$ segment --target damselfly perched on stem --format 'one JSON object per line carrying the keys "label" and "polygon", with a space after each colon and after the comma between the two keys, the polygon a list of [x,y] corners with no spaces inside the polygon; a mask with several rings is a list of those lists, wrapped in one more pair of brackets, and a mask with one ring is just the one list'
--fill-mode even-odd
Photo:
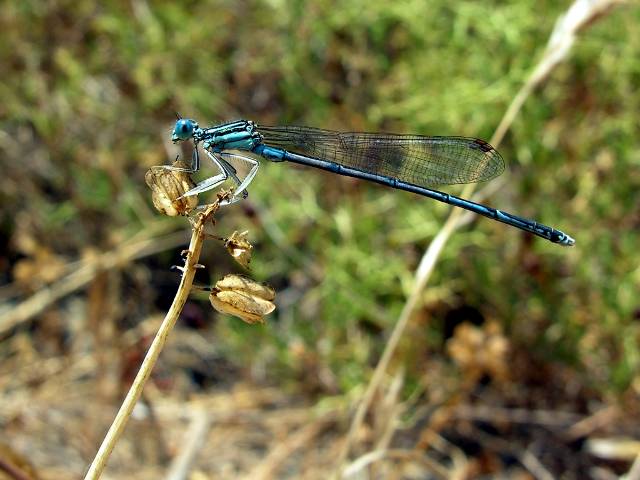
{"label": "damselfly perched on stem", "polygon": [[[259,126],[251,121],[242,120],[202,129],[195,120],[179,118],[172,133],[173,143],[193,139],[194,149],[190,171],[197,171],[200,166],[198,149],[200,145],[220,170],[219,174],[203,181],[183,195],[195,195],[215,188],[230,177],[238,185],[229,203],[246,197],[246,190],[256,174],[259,166],[258,157],[275,162],[288,161],[374,182],[394,188],[416,193],[481,215],[531,233],[557,244],[570,246],[575,243],[574,239],[563,232],[534,221],[432,189],[436,185],[462,184],[490,180],[504,171],[504,161],[498,152],[485,141],[474,138],[349,132],[344,133],[302,126]],[[252,167],[244,179],[240,180],[233,165],[236,160],[247,162]]]}

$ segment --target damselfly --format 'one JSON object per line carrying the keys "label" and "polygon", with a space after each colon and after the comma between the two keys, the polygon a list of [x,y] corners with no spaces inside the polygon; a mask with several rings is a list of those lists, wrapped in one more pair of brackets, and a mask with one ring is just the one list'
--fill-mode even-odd
{"label": "damselfly", "polygon": [[[275,162],[287,161],[318,168],[339,174],[367,180],[391,187],[419,194],[481,215],[531,233],[561,245],[570,246],[575,243],[573,238],[563,232],[534,221],[432,189],[436,185],[462,184],[490,180],[504,171],[504,161],[498,152],[486,142],[475,138],[366,133],[343,133],[303,126],[259,126],[251,121],[242,120],[202,129],[195,120],[179,118],[172,133],[172,142],[194,140],[194,149],[190,171],[197,171],[200,166],[198,148],[200,144],[221,173],[201,182],[184,196],[195,195],[215,188],[230,177],[238,185],[230,202],[246,197],[246,190],[256,174],[259,166],[258,157]],[[246,162],[252,167],[244,179],[240,180],[233,165],[237,159]]]}

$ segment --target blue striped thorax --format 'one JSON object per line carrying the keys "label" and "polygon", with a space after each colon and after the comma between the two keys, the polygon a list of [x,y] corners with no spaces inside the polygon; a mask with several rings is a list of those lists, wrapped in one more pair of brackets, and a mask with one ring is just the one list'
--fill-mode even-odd
{"label": "blue striped thorax", "polygon": [[194,139],[203,141],[203,148],[215,152],[219,152],[232,149],[250,151],[262,142],[262,137],[256,128],[254,122],[243,120],[238,121],[214,127],[198,132],[198,138],[194,134]]}
{"label": "blue striped thorax", "polygon": [[203,129],[198,126],[198,123],[190,119],[179,119],[176,123],[172,136],[172,141],[175,142],[187,140],[193,138],[196,143],[202,142],[202,147],[215,153],[220,151],[233,149],[251,151],[258,145],[262,143],[262,137],[256,128],[255,122],[242,120],[209,128]]}

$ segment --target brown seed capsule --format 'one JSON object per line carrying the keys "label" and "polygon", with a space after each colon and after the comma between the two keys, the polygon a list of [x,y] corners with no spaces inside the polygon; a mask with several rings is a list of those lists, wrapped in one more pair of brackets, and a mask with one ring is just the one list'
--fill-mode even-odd
{"label": "brown seed capsule", "polygon": [[228,274],[216,283],[216,287],[220,290],[238,291],[242,291],[270,301],[275,300],[275,292],[273,288],[265,284],[259,283],[245,276],[234,274]]}
{"label": "brown seed capsule", "polygon": [[[171,170],[161,166],[154,166],[149,169],[145,175],[145,181],[152,191],[152,200],[156,209],[162,213],[169,216],[186,215],[198,205],[198,199],[196,195],[186,197],[182,197],[183,194],[192,189],[195,185],[188,172]],[[173,167],[180,168],[189,168],[183,162],[175,161]]]}
{"label": "brown seed capsule", "polygon": [[275,292],[271,287],[254,281],[246,277],[234,274],[230,274],[217,282],[210,295],[210,301],[213,307],[219,312],[236,316],[248,323],[264,323],[264,316],[274,311],[275,307],[273,301],[275,298]]}
{"label": "brown seed capsule", "polygon": [[248,231],[240,232],[234,231],[232,235],[229,238],[225,239],[225,246],[230,255],[241,265],[247,268],[251,258],[251,254],[253,247],[247,239]]}

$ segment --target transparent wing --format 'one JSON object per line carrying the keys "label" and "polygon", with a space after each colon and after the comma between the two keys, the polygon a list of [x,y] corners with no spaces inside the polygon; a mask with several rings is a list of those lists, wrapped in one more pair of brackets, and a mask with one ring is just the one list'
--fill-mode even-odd
{"label": "transparent wing", "polygon": [[344,133],[308,127],[286,126],[266,127],[260,126],[259,130],[263,135],[265,144],[320,159],[326,160],[363,171],[398,179],[402,181],[427,188],[438,185],[471,183],[488,180],[501,174],[504,170],[504,161],[498,152],[490,145],[482,140],[465,137],[444,137],[350,132]]}

